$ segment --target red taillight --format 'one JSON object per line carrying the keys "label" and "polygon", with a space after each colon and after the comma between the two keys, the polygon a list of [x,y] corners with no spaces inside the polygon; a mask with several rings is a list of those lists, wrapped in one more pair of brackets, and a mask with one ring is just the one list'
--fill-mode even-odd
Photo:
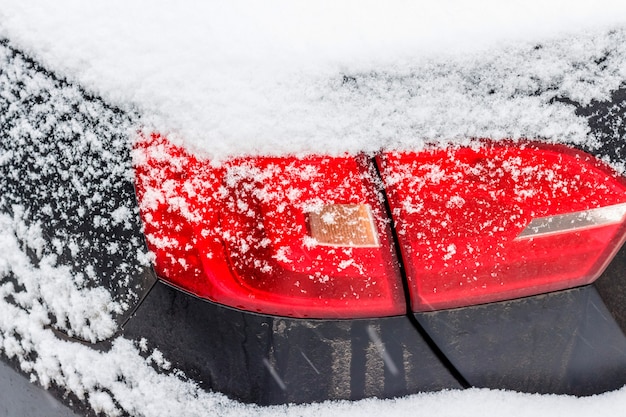
{"label": "red taillight", "polygon": [[208,162],[199,160],[156,134],[138,141],[135,150],[137,192],[149,247],[156,254],[155,269],[163,279],[189,292],[225,305],[250,311],[298,317],[349,318],[398,315],[406,312],[398,266],[390,240],[390,230],[367,160],[349,157],[271,158],[248,158],[231,161],[219,167],[212,167]]}
{"label": "red taillight", "polygon": [[[244,310],[297,317],[348,318],[396,315],[406,313],[400,274],[391,241],[391,232],[370,162],[360,157],[246,158],[229,161],[217,167],[196,158],[156,134],[139,140],[135,149],[136,185],[149,248],[156,254],[155,269],[164,280],[198,296]],[[530,144],[484,144],[471,148],[432,149],[417,153],[386,153],[376,158],[390,207],[414,312],[471,305],[526,296],[587,284],[597,279],[625,239],[626,182],[593,157],[567,147]]]}
{"label": "red taillight", "polygon": [[532,295],[587,284],[598,277],[624,240],[624,216],[626,212],[626,183],[609,169],[587,154],[562,146],[516,145],[508,144],[494,145],[484,144],[479,147],[432,150],[419,153],[387,153],[378,158],[387,191],[409,284],[413,311],[423,311],[471,305]]}

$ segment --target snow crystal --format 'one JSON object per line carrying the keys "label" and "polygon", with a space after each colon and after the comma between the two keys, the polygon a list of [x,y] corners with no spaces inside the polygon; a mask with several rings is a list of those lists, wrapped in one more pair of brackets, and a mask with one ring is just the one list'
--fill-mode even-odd
{"label": "snow crystal", "polygon": [[456,248],[457,247],[453,244],[449,244],[445,249],[445,253],[443,257],[441,258],[445,261],[452,259],[453,256],[457,253]]}
{"label": "snow crystal", "polygon": [[[13,287],[10,296],[20,307],[30,310],[50,311],[60,329],[64,329],[71,335],[75,335],[86,340],[94,341],[100,338],[111,336],[117,328],[112,314],[121,308],[111,297],[110,293],[103,288],[86,289],[77,284],[69,267],[54,266],[55,257],[42,257],[37,267],[33,266],[27,255],[22,251],[13,231],[25,225],[18,219],[13,219],[3,214],[0,217],[0,252],[9,261],[8,270],[2,277],[6,277],[10,273],[18,283],[19,287]],[[51,321],[46,317],[40,322],[44,325],[49,325]]]}

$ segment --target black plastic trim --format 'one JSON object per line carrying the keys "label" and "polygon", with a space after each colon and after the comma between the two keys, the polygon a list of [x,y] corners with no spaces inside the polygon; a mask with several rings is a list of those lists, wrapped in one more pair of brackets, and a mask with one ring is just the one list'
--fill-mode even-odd
{"label": "black plastic trim", "polygon": [[593,285],[559,292],[509,301],[464,308],[416,314],[416,318],[432,336],[438,345],[473,386],[497,389],[507,389],[525,392],[582,395],[590,395],[616,389],[626,384],[626,338]]}
{"label": "black plastic trim", "polygon": [[299,319],[268,316],[237,310],[194,297],[160,281],[154,287],[123,330],[124,337],[138,340],[144,338],[148,340],[150,347],[159,349],[174,366],[206,387],[221,392],[234,399],[265,405],[287,403],[303,403],[330,400],[354,400],[370,397],[396,397],[418,392],[458,388],[462,387],[437,357],[406,316],[352,320],[321,320]]}

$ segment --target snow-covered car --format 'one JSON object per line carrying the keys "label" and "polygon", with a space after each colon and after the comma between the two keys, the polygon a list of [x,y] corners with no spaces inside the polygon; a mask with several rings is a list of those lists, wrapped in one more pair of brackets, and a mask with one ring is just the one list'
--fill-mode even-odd
{"label": "snow-covered car", "polygon": [[[308,135],[331,148],[328,153],[285,147],[276,152],[255,143],[239,155],[212,155],[148,121],[138,107],[118,106],[55,72],[8,41],[0,43],[0,310],[2,407],[35,415],[202,415],[216,398],[203,396],[216,391],[236,401],[265,405],[398,397],[416,393],[473,387],[585,396],[617,389],[626,384],[626,286],[623,281],[626,258],[626,120],[626,30],[611,30],[539,44],[525,45],[482,60],[431,62],[407,67],[323,72],[307,87],[300,80],[280,79],[292,103],[281,114],[286,134]],[[338,132],[351,140],[343,147],[326,138]],[[55,401],[34,386],[46,387]],[[299,134],[297,120],[308,126]],[[304,92],[291,96],[295,84]],[[245,138],[249,131],[232,126]],[[280,130],[268,122],[268,132]]]}

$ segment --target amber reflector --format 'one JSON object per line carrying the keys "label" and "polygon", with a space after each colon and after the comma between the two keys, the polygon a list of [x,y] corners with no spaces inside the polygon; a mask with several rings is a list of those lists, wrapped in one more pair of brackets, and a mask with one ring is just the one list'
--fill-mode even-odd
{"label": "amber reflector", "polygon": [[317,241],[317,244],[323,245],[357,247],[375,247],[379,246],[378,239],[370,209],[368,205],[362,204],[358,205],[350,204],[333,204],[323,206],[319,211],[308,214],[308,220],[311,237]]}

